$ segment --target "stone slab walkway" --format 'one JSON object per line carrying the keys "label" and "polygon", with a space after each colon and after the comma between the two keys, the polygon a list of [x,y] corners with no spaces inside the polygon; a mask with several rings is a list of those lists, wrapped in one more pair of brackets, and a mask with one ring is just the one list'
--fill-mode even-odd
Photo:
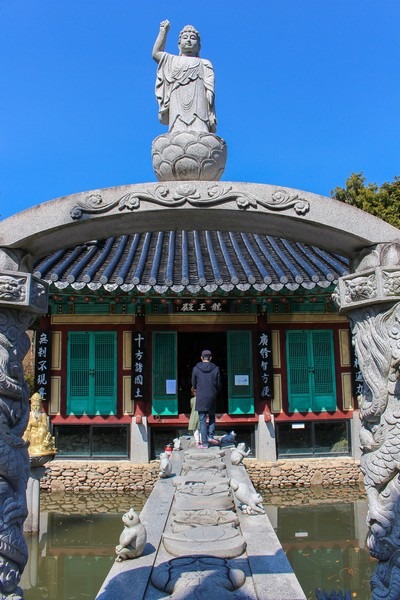
{"label": "stone slab walkway", "polygon": [[231,450],[218,448],[200,449],[186,443],[187,449],[173,452],[171,457],[172,471],[171,477],[159,480],[140,514],[141,521],[147,530],[147,542],[142,557],[122,562],[115,562],[95,600],[159,600],[164,599],[229,600],[305,600],[305,596],[293,572],[266,513],[246,514],[246,506],[230,485],[231,481],[251,498],[255,492],[243,464],[233,466],[230,460]]}

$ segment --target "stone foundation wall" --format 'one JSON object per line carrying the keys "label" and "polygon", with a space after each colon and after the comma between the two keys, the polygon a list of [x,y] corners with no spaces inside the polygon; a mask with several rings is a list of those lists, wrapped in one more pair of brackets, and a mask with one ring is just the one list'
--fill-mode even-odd
{"label": "stone foundation wall", "polygon": [[[91,493],[99,491],[124,493],[137,492],[150,492],[158,479],[159,469],[159,461],[153,461],[148,464],[136,465],[126,461],[73,461],[55,460],[47,465],[46,474],[40,481],[41,489],[54,493],[60,492],[75,493]],[[277,491],[283,488],[335,487],[356,486],[363,490],[363,480],[358,461],[348,458],[331,459],[283,460],[272,462],[262,462],[255,459],[245,459],[244,463],[254,486],[262,493],[266,491]]]}
{"label": "stone foundation wall", "polygon": [[261,491],[285,488],[303,488],[313,486],[329,487],[334,486],[359,486],[364,487],[362,474],[360,470],[360,462],[350,458],[325,459],[281,460],[274,462],[263,462],[246,458],[244,462],[253,485]]}
{"label": "stone foundation wall", "polygon": [[102,491],[123,493],[148,491],[150,492],[158,479],[159,469],[159,461],[154,461],[148,464],[138,465],[133,464],[128,461],[73,461],[55,460],[47,465],[46,474],[40,481],[41,489],[54,493],[82,493]]}

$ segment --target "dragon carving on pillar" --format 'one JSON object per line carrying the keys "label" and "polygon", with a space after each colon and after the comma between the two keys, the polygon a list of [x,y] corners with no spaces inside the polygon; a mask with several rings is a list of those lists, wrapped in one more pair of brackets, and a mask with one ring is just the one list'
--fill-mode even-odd
{"label": "dragon carving on pillar", "polygon": [[24,380],[22,362],[31,342],[25,332],[32,320],[32,315],[27,312],[9,309],[0,312],[0,595],[1,599],[10,598],[16,600],[23,597],[18,585],[28,557],[27,547],[22,533],[23,523],[27,515],[26,496],[26,487],[29,474],[29,459],[27,447],[22,438],[29,416],[29,389]]}
{"label": "dragon carving on pillar", "polygon": [[374,599],[381,598],[388,600],[395,600],[399,598],[400,584],[400,484],[399,480],[400,464],[400,382],[399,378],[400,356],[400,302],[386,309],[374,306],[352,312],[349,316],[353,333],[353,341],[364,379],[363,395],[359,398],[361,422],[360,442],[362,451],[361,464],[369,504],[368,519],[370,529],[368,544],[371,555],[380,561],[371,581],[371,587]]}
{"label": "dragon carving on pillar", "polygon": [[372,599],[398,600],[400,596],[400,373],[400,240],[366,248],[352,258],[354,272],[340,278],[333,297],[342,314],[347,314],[352,328],[353,342],[364,381],[362,394],[358,397],[361,419],[360,444],[362,452],[360,464],[363,473],[369,507],[367,519],[370,528],[367,542],[371,555],[379,561],[371,580]]}
{"label": "dragon carving on pillar", "polygon": [[[0,600],[22,600],[23,593],[19,586],[21,575],[28,560],[28,550],[23,534],[23,526],[27,513],[26,489],[29,476],[29,456],[26,442],[22,438],[29,419],[29,388],[24,378],[23,361],[31,343],[26,332],[37,315],[45,313],[47,309],[48,292],[46,284],[31,274],[29,263],[24,254],[0,248]],[[21,272],[21,267],[27,270]]]}

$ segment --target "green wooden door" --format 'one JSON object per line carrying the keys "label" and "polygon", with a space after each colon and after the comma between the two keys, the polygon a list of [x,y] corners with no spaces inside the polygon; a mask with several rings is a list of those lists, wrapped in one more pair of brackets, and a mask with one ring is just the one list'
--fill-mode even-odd
{"label": "green wooden door", "polygon": [[297,330],[295,331],[287,331],[286,337],[287,349],[288,404],[290,412],[309,412],[331,411],[336,409],[336,393],[333,336],[331,331],[325,330]]}
{"label": "green wooden door", "polygon": [[335,371],[333,341],[332,331],[321,331],[312,331],[312,352],[314,368],[313,412],[324,411],[331,411],[336,410],[336,394]]}
{"label": "green wooden door", "polygon": [[153,332],[152,373],[152,414],[157,415],[178,415],[177,383],[177,336],[176,332]]}
{"label": "green wooden door", "polygon": [[229,414],[254,414],[253,374],[252,344],[251,342],[251,331],[244,330],[232,331],[227,331],[228,377],[228,408]]}
{"label": "green wooden door", "polygon": [[67,397],[67,414],[109,415],[116,413],[116,332],[70,332],[68,336],[68,374]]}

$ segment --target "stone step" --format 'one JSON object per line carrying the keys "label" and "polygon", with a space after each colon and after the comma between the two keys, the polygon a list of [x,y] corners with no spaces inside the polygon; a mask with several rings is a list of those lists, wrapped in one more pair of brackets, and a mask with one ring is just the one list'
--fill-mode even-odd
{"label": "stone step", "polygon": [[196,448],[193,443],[182,440],[185,450],[173,451],[171,458],[172,472],[170,477],[159,479],[139,516],[147,532],[147,542],[141,557],[121,562],[115,562],[95,600],[145,599],[152,600],[190,598],[195,587],[197,599],[208,600],[212,598],[242,600],[305,600],[305,596],[295,576],[243,465],[231,465],[231,450],[212,447],[207,450]]}

